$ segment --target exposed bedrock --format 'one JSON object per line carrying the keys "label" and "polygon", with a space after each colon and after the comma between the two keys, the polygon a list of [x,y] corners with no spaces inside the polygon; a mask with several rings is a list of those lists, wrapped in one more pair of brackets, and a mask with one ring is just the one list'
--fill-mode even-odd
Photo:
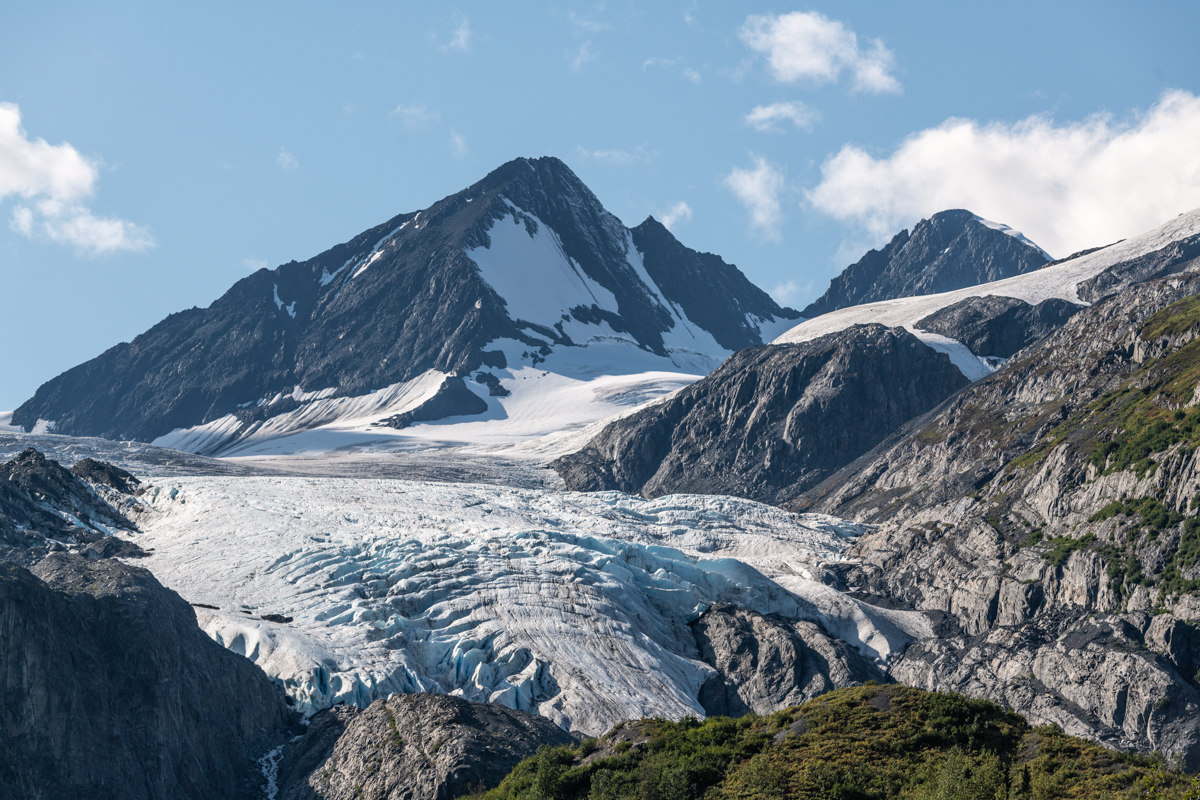
{"label": "exposed bedrock", "polygon": [[90,561],[75,555],[54,552],[29,570],[14,564],[0,565],[0,673],[4,702],[0,706],[0,796],[7,798],[77,798],[127,800],[145,798],[235,798],[249,795],[261,778],[254,760],[285,730],[291,716],[281,693],[253,663],[217,645],[198,628],[191,607],[144,570],[109,559]]}
{"label": "exposed bedrock", "polygon": [[341,705],[321,712],[311,720],[306,734],[285,746],[278,767],[278,800],[353,800],[364,797],[392,800],[447,800],[497,785],[517,764],[541,747],[573,744],[576,739],[545,718],[495,704],[475,703],[447,695],[408,694],[377,701],[364,710]]}
{"label": "exposed bedrock", "polygon": [[996,373],[950,399],[933,414],[789,504],[795,510],[819,511],[876,525],[848,551],[853,560],[839,567],[846,587],[912,608],[950,613],[960,625],[961,634],[920,641],[892,665],[893,677],[920,687],[960,691],[1004,702],[1036,723],[1055,722],[1073,732],[1126,748],[1181,757],[1191,770],[1200,767],[1200,698],[1197,694],[1200,605],[1200,451],[1194,447],[1200,427],[1200,276],[1181,275],[1132,286],[1075,314],[1061,329],[1015,355]]}
{"label": "exposed bedrock", "polygon": [[964,343],[976,356],[1007,358],[1058,329],[1075,313],[1083,307],[1060,299],[1049,299],[1034,306],[1015,298],[989,295],[978,297],[971,297],[946,307],[917,321],[913,327],[919,330],[940,334]]}
{"label": "exposed bedrock", "polygon": [[945,355],[930,349],[905,329],[863,324],[804,343],[747,348],[734,354],[712,374],[661,402],[609,425],[582,450],[552,462],[569,489],[587,491],[616,489],[651,497],[674,493],[730,494],[770,503],[785,502],[872,448],[905,422],[932,409],[968,382]]}
{"label": "exposed bedrock", "polygon": [[799,704],[832,690],[885,678],[879,668],[848,644],[830,636],[816,623],[763,614],[732,605],[724,604],[712,607],[691,624],[701,659],[718,671],[701,687],[699,700],[707,715],[741,716],[747,713],[765,714]]}
{"label": "exposed bedrock", "polygon": [[[28,448],[0,467],[0,561],[30,565],[52,550],[81,549],[94,545],[108,551],[121,550],[123,555],[136,555],[141,551],[132,543],[111,539],[108,532],[118,529],[133,530],[134,524],[113,504],[122,505],[120,498],[127,492],[135,490],[138,482],[132,475],[111,465],[86,458],[69,471],[33,448]],[[80,475],[93,482],[81,480]]]}

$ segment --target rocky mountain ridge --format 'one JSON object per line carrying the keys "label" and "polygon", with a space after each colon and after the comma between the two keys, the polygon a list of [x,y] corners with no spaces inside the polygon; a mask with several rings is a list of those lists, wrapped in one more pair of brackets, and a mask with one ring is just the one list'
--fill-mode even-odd
{"label": "rocky mountain ridge", "polygon": [[[240,431],[318,399],[361,396],[435,372],[494,387],[494,370],[536,365],[554,350],[584,345],[592,339],[619,340],[671,363],[669,353],[684,350],[717,362],[734,349],[763,342],[797,312],[782,309],[730,264],[685,248],[652,219],[632,231],[625,228],[560,160],[550,157],[510,161],[472,186],[420,212],[402,214],[307,261],[259,271],[242,280],[208,308],[175,313],[141,335],[49,381],[13,414],[13,423],[30,432],[40,425],[60,433],[145,441],[226,417]],[[706,281],[721,291],[704,292]]]}
{"label": "rocky mountain ridge", "polygon": [[903,230],[881,249],[873,249],[833,279],[823,295],[800,312],[803,318],[812,318],[838,309],[894,298],[931,294],[978,285],[1034,271],[1046,265],[1051,260],[1041,249],[1008,227],[985,221],[963,208],[939,212],[918,222],[911,231]]}
{"label": "rocky mountain ridge", "polygon": [[1063,328],[1019,353],[991,377],[974,384],[902,434],[792,503],[794,508],[817,509],[879,526],[851,548],[855,561],[843,570],[844,587],[906,607],[946,611],[958,622],[960,633],[912,645],[890,670],[903,683],[994,698],[1032,718],[1124,748],[1178,754],[1192,770],[1200,765],[1200,626],[1198,534],[1200,411],[1195,400],[1200,379],[1200,277],[1188,274],[1133,286],[1077,313]]}
{"label": "rocky mountain ridge", "polygon": [[571,491],[617,490],[652,497],[681,492],[731,494],[765,502],[782,503],[869,450],[906,421],[931,409],[968,382],[945,355],[931,350],[905,330],[867,324],[797,345],[772,345],[739,351],[710,375],[656,404],[610,424],[582,450],[551,462]]}

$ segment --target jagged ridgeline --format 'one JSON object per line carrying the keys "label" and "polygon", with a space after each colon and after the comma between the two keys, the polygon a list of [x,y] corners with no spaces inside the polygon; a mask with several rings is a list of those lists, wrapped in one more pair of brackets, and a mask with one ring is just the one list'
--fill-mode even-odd
{"label": "jagged ridgeline", "polygon": [[835,475],[792,505],[880,525],[849,550],[854,562],[843,569],[846,588],[908,607],[949,611],[960,625],[960,634],[912,644],[890,673],[905,684],[985,695],[1043,721],[1053,721],[1116,746],[1181,754],[1191,770],[1200,765],[1200,519],[1200,278],[1193,274],[1135,285],[1077,314],[1063,327],[866,457]]}
{"label": "jagged ridgeline", "polygon": [[151,441],[170,433],[220,421],[219,430],[203,442],[175,437],[167,445],[207,453],[269,420],[303,409],[331,418],[348,411],[330,405],[338,398],[363,398],[429,375],[431,385],[408,388],[430,395],[421,412],[398,417],[375,408],[353,410],[394,426],[487,410],[487,398],[507,395],[500,382],[505,370],[542,365],[555,352],[595,363],[589,343],[626,346],[624,361],[656,357],[653,368],[679,372],[707,371],[736,349],[769,341],[800,316],[780,307],[733,266],[712,255],[688,250],[652,217],[633,229],[626,228],[559,159],[547,158],[512,160],[471,186],[423,210],[399,215],[309,260],[261,270],[241,280],[210,306],[175,313],[144,333],[47,382],[13,414],[13,423],[28,430]]}
{"label": "jagged ridgeline", "polygon": [[828,291],[800,312],[803,317],[811,318],[842,308],[894,298],[925,295],[973,286],[1028,273],[1047,265],[1049,256],[1021,234],[1004,225],[988,221],[962,208],[940,212],[918,222],[911,231],[903,230],[880,250],[873,249],[831,281]]}
{"label": "jagged ridgeline", "polygon": [[801,705],[763,717],[634,721],[573,747],[547,748],[518,765],[498,788],[477,796],[489,800],[672,800],[687,798],[766,800],[793,798],[973,800],[1052,798],[1191,798],[1200,790],[1200,781],[1172,771],[1162,760],[1113,751],[1067,735],[1053,726],[1031,727],[1024,719],[993,704],[950,694],[934,694],[895,685],[867,685],[835,691]]}

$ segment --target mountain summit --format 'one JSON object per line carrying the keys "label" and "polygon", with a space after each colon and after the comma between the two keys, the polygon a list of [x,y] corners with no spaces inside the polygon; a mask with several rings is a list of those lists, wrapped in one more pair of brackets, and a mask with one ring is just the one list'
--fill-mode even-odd
{"label": "mountain summit", "polygon": [[827,292],[803,310],[802,316],[810,318],[843,308],[883,300],[950,291],[1027,273],[1045,265],[1052,259],[1022,234],[1002,224],[990,222],[962,208],[937,213],[898,234],[880,250],[872,250],[833,279]]}
{"label": "mountain summit", "polygon": [[[47,382],[13,414],[13,424],[61,433],[149,441],[176,431],[217,424],[200,440],[173,439],[171,445],[210,453],[255,431],[282,414],[294,414],[289,429],[349,412],[346,398],[367,398],[354,411],[398,427],[451,414],[483,413],[491,397],[506,396],[505,377],[568,351],[576,371],[603,373],[617,363],[651,359],[653,370],[705,373],[735,349],[769,340],[799,315],[777,305],[735,268],[714,256],[691,252],[652,219],[632,231],[612,215],[560,159],[546,157],[510,161],[477,183],[421,211],[397,216],[307,261],[259,271],[241,280],[209,307],[172,314],[145,333]],[[600,356],[615,347],[635,357]]]}

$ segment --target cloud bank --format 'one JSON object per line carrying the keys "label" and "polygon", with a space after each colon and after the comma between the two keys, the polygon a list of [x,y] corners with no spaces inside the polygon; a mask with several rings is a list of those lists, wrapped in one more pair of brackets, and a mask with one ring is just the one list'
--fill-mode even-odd
{"label": "cloud bank", "polygon": [[794,12],[781,15],[755,15],[748,17],[738,34],[745,44],[765,57],[776,80],[786,83],[805,81],[817,84],[837,82],[844,70],[853,75],[853,90],[880,93],[897,93],[902,87],[892,73],[894,66],[894,55],[876,38],[867,49],[860,48],[856,34],[842,23],[815,12]]}
{"label": "cloud bank", "polygon": [[9,228],[29,238],[41,238],[73,246],[82,253],[99,254],[120,251],[139,251],[153,246],[153,240],[146,228],[121,219],[96,217],[84,202],[94,195],[99,168],[67,143],[52,146],[43,139],[30,140],[22,127],[19,106],[9,103],[0,103],[0,201],[13,197],[19,198],[12,214]]}
{"label": "cloud bank", "polygon": [[821,184],[807,194],[812,206],[838,219],[860,225],[873,239],[882,240],[903,227],[942,209],[962,207],[1020,230],[1056,257],[1138,234],[1200,204],[1200,98],[1185,91],[1167,92],[1151,110],[1122,123],[1105,113],[1077,123],[1059,125],[1047,117],[1034,116],[1010,125],[951,118],[939,126],[910,135],[890,157],[878,158],[850,144],[823,163]]}

